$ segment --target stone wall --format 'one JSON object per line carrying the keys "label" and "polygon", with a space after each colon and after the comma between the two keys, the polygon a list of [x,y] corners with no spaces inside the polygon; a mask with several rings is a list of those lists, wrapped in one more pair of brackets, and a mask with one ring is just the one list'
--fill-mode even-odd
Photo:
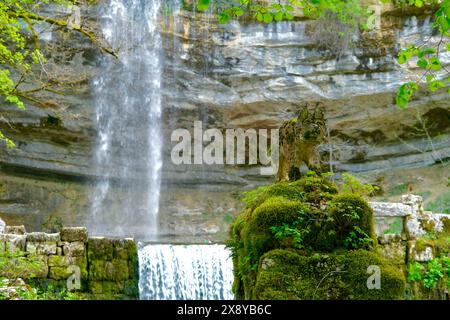
{"label": "stone wall", "polygon": [[[383,255],[391,261],[401,266],[408,266],[409,264],[418,262],[425,267],[429,261],[449,251],[450,244],[448,236],[450,235],[450,215],[446,214],[435,213],[423,210],[423,201],[422,197],[414,195],[402,195],[402,203],[371,202],[370,204],[374,210],[375,223],[376,231]],[[445,289],[426,290],[420,282],[409,282],[409,296],[418,299],[449,299],[449,292]]]}
{"label": "stone wall", "polygon": [[90,299],[135,299],[139,298],[138,283],[138,267],[137,244],[132,238],[118,239],[99,237],[88,237],[87,229],[83,227],[62,228],[58,233],[33,232],[27,233],[24,226],[5,226],[0,234],[0,250],[14,251],[19,250],[25,253],[28,260],[39,261],[37,269],[24,277],[25,282],[36,288],[45,289],[51,286],[57,289],[64,289],[80,293],[82,297]]}
{"label": "stone wall", "polygon": [[431,233],[445,233],[450,226],[450,215],[435,213],[428,211],[424,211],[422,206],[423,202],[422,197],[408,194],[402,196],[402,203],[376,202],[369,202],[374,211],[376,232],[380,243],[386,248],[386,254],[391,257],[393,252],[390,247],[397,247],[396,252],[403,257],[402,261],[406,261],[407,251],[410,259],[423,262],[431,260],[433,256],[431,249],[426,246],[419,251],[415,246],[416,240],[425,235]]}

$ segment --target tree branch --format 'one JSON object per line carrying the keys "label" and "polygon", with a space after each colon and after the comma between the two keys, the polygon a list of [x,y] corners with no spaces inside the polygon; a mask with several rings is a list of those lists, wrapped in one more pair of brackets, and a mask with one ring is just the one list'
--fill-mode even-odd
{"label": "tree branch", "polygon": [[[26,22],[31,20],[45,22],[62,27],[69,28],[68,22],[63,20],[56,19],[39,15],[34,13],[28,12],[11,12],[10,14],[15,17],[24,19]],[[94,44],[99,44],[99,41],[96,36],[92,33],[82,28],[82,26],[77,26],[71,25],[70,28],[76,31],[81,33],[90,39]],[[100,45],[101,50],[108,54],[112,55],[116,58],[118,58],[117,54],[110,48]]]}

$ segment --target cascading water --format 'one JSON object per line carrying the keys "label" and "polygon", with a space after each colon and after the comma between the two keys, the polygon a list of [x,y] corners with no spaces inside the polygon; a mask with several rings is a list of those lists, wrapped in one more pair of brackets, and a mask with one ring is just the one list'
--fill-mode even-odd
{"label": "cascading water", "polygon": [[139,253],[140,275],[140,282],[139,286],[141,299],[162,300],[230,300],[234,297],[231,291],[233,279],[232,263],[229,251],[222,245],[150,245],[140,247]]}
{"label": "cascading water", "polygon": [[160,9],[163,0],[109,0],[103,5],[101,23],[105,40],[118,52],[118,60],[107,56],[102,60],[103,72],[92,82],[97,111],[96,118],[99,135],[95,158],[97,173],[100,177],[93,195],[92,210],[89,223],[90,229],[95,234],[119,236],[132,236],[144,239],[155,239],[157,233],[160,185],[160,173],[162,165],[161,108],[162,42],[157,26],[160,20]]}
{"label": "cascading water", "polygon": [[[99,178],[93,194],[91,215],[88,224],[91,231],[96,235],[131,236],[141,240],[157,241],[160,185],[160,172],[162,167],[161,90],[161,81],[163,69],[163,45],[159,26],[162,12],[170,3],[173,9],[180,8],[181,2],[173,3],[160,0],[108,0],[101,11],[101,25],[105,39],[118,53],[118,59],[104,57],[102,61],[102,73],[92,82],[96,106],[96,118],[99,136],[95,155],[96,171]],[[139,253],[141,299],[232,299],[231,287],[233,279],[232,264],[229,251],[222,245],[152,245],[140,246]]]}

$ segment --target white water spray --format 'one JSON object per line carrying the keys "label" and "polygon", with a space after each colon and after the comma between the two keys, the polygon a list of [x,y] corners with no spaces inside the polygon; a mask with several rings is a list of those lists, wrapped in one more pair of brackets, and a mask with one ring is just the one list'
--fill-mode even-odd
{"label": "white water spray", "polygon": [[234,298],[231,291],[233,279],[232,262],[229,251],[222,245],[147,245],[140,248],[139,253],[140,275],[140,298],[147,300],[230,300]]}
{"label": "white water spray", "polygon": [[96,117],[98,132],[98,142],[95,155],[95,162],[99,178],[93,195],[89,227],[95,235],[132,236],[142,239],[155,239],[157,235],[160,185],[160,173],[162,165],[161,106],[162,42],[158,27],[162,0],[145,1],[141,0],[109,0],[103,7],[100,20],[103,34],[109,45],[118,51],[118,60],[111,57],[104,57],[102,63],[102,73],[93,81],[93,93],[96,105]]}

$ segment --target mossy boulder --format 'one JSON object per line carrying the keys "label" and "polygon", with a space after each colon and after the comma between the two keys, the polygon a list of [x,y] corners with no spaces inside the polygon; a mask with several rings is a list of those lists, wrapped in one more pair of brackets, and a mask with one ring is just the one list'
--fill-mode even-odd
{"label": "mossy boulder", "polygon": [[[291,250],[276,249],[267,253],[261,258],[255,288],[252,299],[267,299],[280,300],[305,299],[309,300],[342,299],[366,300],[373,299],[403,299],[405,290],[405,278],[401,269],[385,260],[375,251],[358,250],[337,254],[317,254],[310,256],[305,256]],[[380,271],[380,289],[369,289],[367,285],[368,279],[371,275],[368,271],[369,266],[377,266]]]}
{"label": "mossy boulder", "polygon": [[314,173],[311,174],[297,181],[291,182],[280,182],[267,186],[265,186],[246,192],[243,201],[245,202],[248,209],[253,210],[272,197],[282,197],[290,200],[307,202],[311,204],[318,204],[322,202],[330,200],[338,191],[336,184],[329,180]]}
{"label": "mossy boulder", "polygon": [[[375,232],[373,211],[366,201],[360,196],[356,194],[339,194],[338,189],[334,183],[326,178],[313,173],[309,173],[306,177],[294,182],[283,182],[251,191],[246,194],[244,200],[247,204],[247,208],[233,223],[230,230],[230,240],[227,245],[233,250],[234,280],[233,291],[237,299],[250,299],[258,297],[257,279],[259,279],[261,270],[258,266],[261,262],[261,257],[275,249],[297,250],[297,255],[302,254],[305,258],[310,258],[317,254],[323,256],[327,254],[335,255],[337,251],[362,249],[376,251],[377,241]],[[290,293],[286,290],[284,298],[290,298]]]}

